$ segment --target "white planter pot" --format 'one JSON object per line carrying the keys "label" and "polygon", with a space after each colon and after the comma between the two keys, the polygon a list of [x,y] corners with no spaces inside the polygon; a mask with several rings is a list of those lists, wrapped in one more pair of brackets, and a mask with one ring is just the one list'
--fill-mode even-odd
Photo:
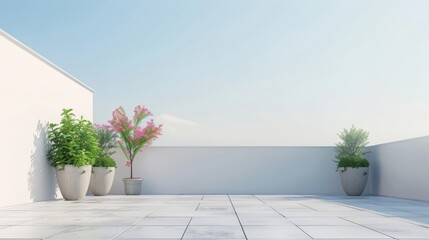
{"label": "white planter pot", "polygon": [[125,193],[127,195],[140,195],[141,191],[141,187],[143,179],[139,178],[123,178],[124,183]]}
{"label": "white planter pot", "polygon": [[341,180],[342,186],[347,195],[352,196],[360,196],[363,192],[365,188],[369,173],[369,169],[368,167],[364,167],[356,168],[346,167],[348,168],[339,168],[338,170],[340,174],[340,178]]}
{"label": "white planter pot", "polygon": [[90,165],[78,167],[71,165],[65,165],[64,168],[61,166],[56,166],[56,172],[58,184],[62,195],[65,200],[80,200],[84,197],[88,190],[91,174],[91,167]]}
{"label": "white planter pot", "polygon": [[109,193],[113,183],[115,172],[115,167],[92,167],[92,171],[91,176],[89,188],[92,193],[96,196],[103,196]]}

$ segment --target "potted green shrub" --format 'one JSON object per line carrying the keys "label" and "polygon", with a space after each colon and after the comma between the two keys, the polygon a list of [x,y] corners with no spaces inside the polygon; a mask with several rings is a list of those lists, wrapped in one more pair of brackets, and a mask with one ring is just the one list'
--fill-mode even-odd
{"label": "potted green shrub", "polygon": [[99,146],[101,150],[95,160],[95,162],[92,168],[91,178],[89,188],[92,193],[96,196],[103,196],[107,194],[110,190],[112,186],[115,174],[116,162],[111,156],[116,152],[114,150],[117,146],[117,134],[112,130],[110,126],[102,124],[104,125],[94,125],[94,128],[97,134],[97,137],[99,142]]}
{"label": "potted green shrub", "polygon": [[143,126],[141,126],[144,119],[152,115],[149,110],[139,105],[135,107],[133,119],[129,120],[122,106],[114,110],[112,114],[112,118],[109,122],[114,130],[119,136],[120,140],[118,141],[119,145],[127,160],[126,162],[126,166],[130,167],[130,177],[123,179],[124,183],[125,193],[128,195],[139,195],[141,192],[142,178],[133,176],[133,162],[138,153],[142,151],[143,147],[150,145],[154,140],[158,138],[161,133],[162,125],[155,126],[153,119],[149,121]]}
{"label": "potted green shrub", "polygon": [[47,156],[52,165],[56,170],[57,179],[60,190],[65,200],[79,200],[83,198],[88,190],[91,173],[91,167],[100,151],[98,144],[97,137],[90,121],[81,118],[77,119],[70,109],[63,109],[61,122],[58,124],[50,123],[48,129],[48,138],[50,145],[50,149]]}
{"label": "potted green shrub", "polygon": [[369,162],[364,156],[363,150],[368,143],[368,139],[369,133],[361,129],[357,129],[354,125],[349,129],[345,129],[338,135],[341,140],[335,147],[337,161],[337,172],[339,170],[342,186],[347,195],[352,196],[360,196],[365,188],[369,172]]}

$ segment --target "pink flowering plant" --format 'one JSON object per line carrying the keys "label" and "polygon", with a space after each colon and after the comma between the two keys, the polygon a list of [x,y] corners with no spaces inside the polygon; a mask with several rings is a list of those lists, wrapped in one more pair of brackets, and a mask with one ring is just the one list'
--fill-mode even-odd
{"label": "pink flowering plant", "polygon": [[120,139],[118,141],[119,146],[123,152],[127,159],[126,166],[130,167],[131,176],[130,177],[132,180],[133,176],[133,162],[138,152],[142,151],[142,148],[151,144],[156,139],[161,135],[162,125],[155,126],[153,119],[147,121],[145,125],[141,127],[144,119],[152,115],[148,109],[139,105],[134,108],[134,115],[132,121],[128,118],[122,106],[114,110],[112,114],[112,120],[109,121],[114,131],[118,134]]}

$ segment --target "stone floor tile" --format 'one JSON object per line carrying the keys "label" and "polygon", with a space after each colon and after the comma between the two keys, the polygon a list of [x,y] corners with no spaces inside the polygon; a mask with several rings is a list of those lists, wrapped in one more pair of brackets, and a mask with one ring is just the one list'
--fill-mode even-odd
{"label": "stone floor tile", "polygon": [[45,218],[40,218],[22,223],[18,225],[27,226],[79,226],[90,225],[90,223],[94,220],[91,218],[49,218],[43,217]]}
{"label": "stone floor tile", "polygon": [[261,238],[298,238],[311,239],[310,237],[297,227],[295,226],[243,226],[245,232],[248,239]]}
{"label": "stone floor tile", "polygon": [[54,235],[47,239],[51,240],[58,239],[65,239],[63,240],[71,239],[75,240],[76,239],[100,240],[109,239],[113,239],[118,236],[118,235],[130,227],[126,226],[76,226],[60,233]]}
{"label": "stone floor tile", "polygon": [[338,226],[357,225],[353,223],[344,219],[335,217],[329,218],[319,217],[321,218],[288,218],[290,221],[299,226]]}
{"label": "stone floor tile", "polygon": [[69,226],[11,226],[4,228],[0,229],[0,239],[3,238],[47,238],[57,233],[61,232],[71,227]]}
{"label": "stone floor tile", "polygon": [[229,238],[245,238],[241,227],[239,226],[189,226],[187,229],[183,238],[185,239],[192,238],[192,239],[199,238],[203,238],[207,239],[208,238],[212,239]]}
{"label": "stone floor tile", "polygon": [[237,217],[229,217],[225,218],[213,217],[196,217],[191,219],[190,225],[200,225],[204,226],[219,225],[225,225],[223,226],[229,225],[233,225],[233,226],[237,225],[239,226],[240,224]]}
{"label": "stone floor tile", "polygon": [[123,238],[181,238],[185,232],[186,226],[133,226],[118,237]]}
{"label": "stone floor tile", "polygon": [[266,225],[271,226],[292,226],[294,225],[291,221],[286,218],[282,217],[271,218],[263,217],[254,217],[250,218],[240,218],[240,221],[243,226],[249,225],[249,226],[253,225],[254,226],[262,226]]}
{"label": "stone floor tile", "polygon": [[425,227],[419,226],[400,225],[392,226],[391,225],[387,226],[377,225],[375,225],[370,227],[370,228],[390,236],[394,238],[420,238],[429,239],[429,229]]}
{"label": "stone floor tile", "polygon": [[381,216],[376,218],[372,217],[371,218],[365,217],[344,217],[344,219],[348,220],[357,224],[364,225],[364,226],[379,225],[388,225],[392,226],[405,225],[414,225],[404,220],[406,219],[397,218],[383,217]]}
{"label": "stone floor tile", "polygon": [[190,217],[178,217],[174,218],[164,217],[146,217],[137,223],[136,225],[156,225],[160,226],[171,225],[184,225],[184,226],[188,225],[191,219]]}
{"label": "stone floor tile", "polygon": [[379,238],[391,238],[385,235],[369,229],[361,226],[300,226],[300,228],[313,238],[338,238],[342,239],[353,238],[364,238],[368,239],[368,238],[372,239]]}
{"label": "stone floor tile", "polygon": [[38,218],[14,218],[2,217],[4,218],[0,218],[0,226],[8,226],[21,224],[23,223],[37,219]]}
{"label": "stone floor tile", "polygon": [[94,225],[99,226],[97,225],[112,226],[127,226],[134,225],[141,220],[142,220],[142,218],[128,217],[97,217],[99,218],[94,218],[90,221],[89,225]]}

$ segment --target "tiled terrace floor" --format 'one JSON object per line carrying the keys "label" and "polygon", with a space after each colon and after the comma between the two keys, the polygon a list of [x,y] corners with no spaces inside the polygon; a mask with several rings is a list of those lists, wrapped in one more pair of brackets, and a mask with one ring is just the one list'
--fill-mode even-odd
{"label": "tiled terrace floor", "polygon": [[87,239],[252,239],[403,239],[429,239],[429,202],[424,202],[382,197],[340,197],[310,196],[216,195],[197,196],[193,195],[163,196],[143,196],[123,196],[87,197],[81,202],[51,201],[0,208],[0,238]]}

